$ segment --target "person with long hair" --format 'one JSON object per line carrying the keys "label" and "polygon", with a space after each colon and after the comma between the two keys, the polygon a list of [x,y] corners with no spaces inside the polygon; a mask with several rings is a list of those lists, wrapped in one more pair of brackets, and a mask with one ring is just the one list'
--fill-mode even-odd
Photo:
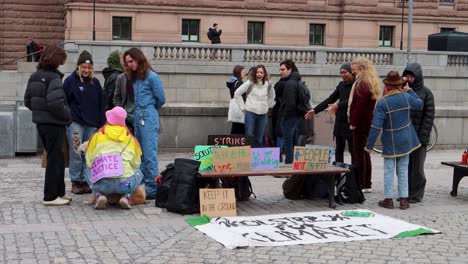
{"label": "person with long hair", "polygon": [[160,124],[159,119],[159,110],[165,103],[165,95],[163,86],[160,77],[155,73],[141,50],[136,48],[132,48],[124,52],[124,59],[126,66],[127,77],[133,82],[133,88],[135,104],[134,119],[134,128],[135,136],[138,140],[142,148],[142,162],[140,168],[144,176],[142,182],[146,187],[147,199],[155,199],[157,186],[154,178],[159,175],[158,168],[158,136]]}
{"label": "person with long hair", "polygon": [[358,57],[352,61],[351,66],[352,71],[356,79],[350,93],[348,105],[348,112],[350,128],[353,135],[353,165],[355,165],[360,179],[360,187],[365,192],[371,192],[372,165],[370,155],[365,149],[374,114],[374,110],[376,102],[382,96],[381,83],[376,70],[371,61],[362,57]]}
{"label": "person with long hair", "polygon": [[[243,78],[245,75],[245,68],[240,65],[236,65],[233,69],[233,74],[230,78],[226,83],[227,88],[229,89],[231,101],[234,99],[234,103],[230,103],[229,114],[230,121],[232,122],[231,134],[245,134],[244,115],[237,106],[237,103],[235,102],[234,95],[235,91],[243,84]],[[245,93],[243,97],[245,103]],[[241,113],[236,113],[238,111]]]}
{"label": "person with long hair", "polygon": [[72,184],[72,193],[77,194],[91,193],[92,192],[86,180],[90,175],[90,171],[87,166],[84,154],[77,151],[78,146],[88,140],[96,131],[100,127],[105,123],[103,89],[98,79],[94,77],[94,69],[92,57],[90,53],[85,50],[79,55],[76,70],[69,76],[65,79],[63,87],[71,110],[72,124],[67,127],[67,132],[69,147],[69,155],[70,159],[69,166],[69,173]]}
{"label": "person with long hair", "polygon": [[24,102],[26,107],[32,111],[32,120],[36,124],[39,136],[47,153],[47,162],[45,175],[43,204],[46,206],[52,206],[69,205],[71,198],[65,196],[65,183],[64,179],[65,171],[65,164],[63,147],[66,131],[66,126],[71,123],[70,109],[68,107],[62,85],[63,74],[58,69],[59,66],[64,64],[67,56],[64,50],[57,46],[48,46],[44,50],[37,66],[37,71],[30,76],[24,96]]}
{"label": "person with long hair", "polygon": [[[263,147],[263,139],[265,127],[267,120],[268,109],[274,106],[275,92],[270,81],[269,75],[266,69],[263,65],[258,65],[251,71],[249,71],[249,80],[244,83],[235,91],[234,96],[241,110],[245,111],[245,135],[248,137],[253,137],[255,141],[253,145],[255,147]],[[245,104],[242,95],[246,92],[246,97]]]}

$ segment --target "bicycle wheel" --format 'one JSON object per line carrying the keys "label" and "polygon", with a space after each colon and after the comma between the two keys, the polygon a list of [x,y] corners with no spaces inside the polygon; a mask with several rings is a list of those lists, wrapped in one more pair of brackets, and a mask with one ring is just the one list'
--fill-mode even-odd
{"label": "bicycle wheel", "polygon": [[427,151],[429,151],[433,149],[437,142],[438,136],[438,132],[437,127],[433,123],[432,130],[430,135],[430,139],[429,143],[426,147]]}

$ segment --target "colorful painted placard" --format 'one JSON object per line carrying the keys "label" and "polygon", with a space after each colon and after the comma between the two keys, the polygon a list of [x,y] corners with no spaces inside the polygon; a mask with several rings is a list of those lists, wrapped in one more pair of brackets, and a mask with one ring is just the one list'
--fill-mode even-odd
{"label": "colorful painted placard", "polygon": [[96,157],[93,161],[91,169],[91,182],[94,183],[104,178],[122,176],[124,171],[123,170],[123,163],[121,155],[117,153],[118,154],[106,154]]}
{"label": "colorful painted placard", "polygon": [[329,147],[330,151],[329,158],[329,162],[327,162],[331,165],[335,159],[335,148],[334,146],[318,145],[306,144],[306,147],[316,147],[314,146],[323,147]]}
{"label": "colorful painted placard", "polygon": [[234,146],[250,146],[252,141],[251,138],[246,138],[245,135],[240,135],[233,134],[235,135],[208,135],[207,144],[208,145],[222,145],[231,147]]}
{"label": "colorful painted placard", "polygon": [[274,169],[279,168],[279,161],[280,149],[278,148],[253,148],[251,149],[252,157],[251,156],[252,164],[252,169]]}
{"label": "colorful painted placard", "polygon": [[216,148],[213,149],[213,172],[234,172],[247,171],[251,169],[251,146],[244,146],[242,147]]}
{"label": "colorful painted placard", "polygon": [[326,169],[328,166],[329,157],[330,153],[330,148],[327,146],[303,147],[297,146],[294,147],[293,168],[295,170],[309,170]]}
{"label": "colorful painted placard", "polygon": [[200,166],[199,171],[212,171],[213,169],[213,159],[212,150],[215,148],[227,148],[227,146],[221,146],[201,145],[196,145],[194,151],[194,159],[201,162]]}

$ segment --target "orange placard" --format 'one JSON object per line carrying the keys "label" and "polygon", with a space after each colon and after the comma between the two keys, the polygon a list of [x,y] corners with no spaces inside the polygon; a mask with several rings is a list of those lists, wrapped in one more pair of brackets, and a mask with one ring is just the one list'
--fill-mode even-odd
{"label": "orange placard", "polygon": [[244,146],[240,147],[217,148],[213,149],[213,172],[238,172],[247,171],[251,170],[251,146]]}

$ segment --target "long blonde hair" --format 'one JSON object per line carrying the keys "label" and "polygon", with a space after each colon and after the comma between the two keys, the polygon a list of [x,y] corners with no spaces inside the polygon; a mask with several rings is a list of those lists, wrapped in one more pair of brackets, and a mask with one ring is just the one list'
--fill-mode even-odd
{"label": "long blonde hair", "polygon": [[356,75],[356,82],[355,86],[358,87],[360,82],[364,81],[368,83],[371,90],[372,95],[372,99],[377,100],[381,98],[382,94],[381,85],[381,81],[377,72],[372,62],[366,58],[362,57],[358,57],[353,60],[351,64],[355,65],[359,68],[360,72]]}

